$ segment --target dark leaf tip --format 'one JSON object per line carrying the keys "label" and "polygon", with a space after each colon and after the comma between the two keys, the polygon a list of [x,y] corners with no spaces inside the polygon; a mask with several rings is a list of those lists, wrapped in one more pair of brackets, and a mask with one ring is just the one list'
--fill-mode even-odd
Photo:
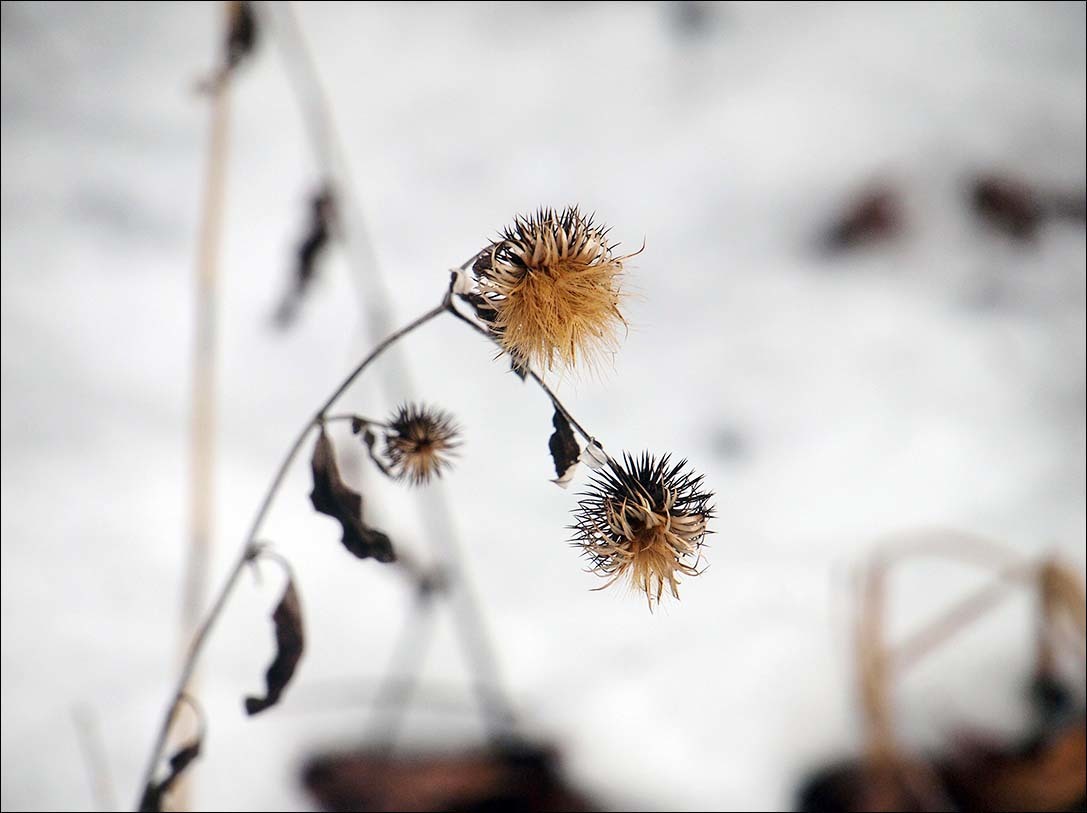
{"label": "dark leaf tip", "polygon": [[245,708],[248,715],[252,716],[276,704],[293,676],[299,661],[304,651],[305,639],[300,600],[294,582],[290,579],[280,601],[275,608],[272,618],[275,630],[277,650],[274,659],[265,673],[266,693],[263,698],[249,697],[245,698]]}
{"label": "dark leaf tip", "polygon": [[549,447],[553,460],[557,477],[554,482],[565,488],[573,476],[574,470],[581,454],[581,450],[569,422],[563,413],[556,407],[552,421],[555,430],[549,439]]}
{"label": "dark leaf tip", "polygon": [[343,529],[342,543],[347,550],[360,559],[372,558],[385,563],[394,561],[396,557],[389,536],[369,526],[362,519],[363,498],[344,482],[337,465],[333,446],[327,434],[322,427],[312,457],[313,488],[310,494],[311,503],[316,511],[336,519]]}

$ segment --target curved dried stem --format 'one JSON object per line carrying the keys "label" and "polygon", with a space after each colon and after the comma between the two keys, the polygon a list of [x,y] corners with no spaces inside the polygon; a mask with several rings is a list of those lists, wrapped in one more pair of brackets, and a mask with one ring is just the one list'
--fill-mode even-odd
{"label": "curved dried stem", "polygon": [[[493,342],[493,337],[488,332],[458,311],[452,303],[452,281],[439,304],[381,341],[335,388],[300,431],[279,465],[251,523],[240,552],[213,604],[191,641],[173,695],[165,713],[141,782],[141,792],[152,780],[163,753],[170,730],[179,705],[187,697],[186,691],[200,655],[234,588],[245,565],[262,553],[256,543],[262,526],[291,466],[313,429],[329,421],[356,419],[353,415],[328,415],[329,411],[369,365],[396,342],[443,313],[448,312]],[[577,421],[538,374],[529,368],[526,373],[548,396],[554,406],[586,441],[602,449],[602,445]],[[487,691],[487,705],[498,720],[506,720],[510,713],[502,701]],[[408,571],[414,574],[418,568],[409,567]]]}
{"label": "curved dried stem", "polygon": [[914,665],[930,652],[993,608],[1016,588],[1031,585],[1039,570],[1039,565],[1033,561],[1001,570],[993,581],[945,610],[940,616],[896,646],[888,655],[891,671],[897,676]]}
{"label": "curved dried stem", "polygon": [[[919,537],[900,539],[871,563],[864,574],[856,631],[856,651],[859,688],[866,728],[868,754],[872,760],[893,762],[897,759],[891,702],[894,681],[935,649],[987,613],[1017,588],[1036,589],[1041,596],[1043,615],[1039,639],[1038,669],[1043,673],[1052,657],[1046,629],[1054,625],[1054,613],[1047,576],[1062,570],[1052,561],[1025,559],[1006,547],[979,536],[942,531],[938,533],[928,532]],[[992,571],[995,578],[944,610],[941,614],[894,647],[885,640],[885,619],[887,580],[893,568],[907,560],[928,556],[955,560]],[[1070,602],[1077,608],[1083,607],[1082,588],[1074,584],[1068,592],[1080,599]],[[1081,627],[1078,652],[1083,652]]]}
{"label": "curved dried stem", "polygon": [[325,424],[337,422],[341,422],[360,423],[366,425],[374,426],[386,429],[390,428],[387,422],[372,419],[361,415],[344,413],[346,414],[327,415],[323,420]]}
{"label": "curved dried stem", "polygon": [[415,595],[394,648],[383,678],[372,700],[371,718],[368,727],[375,741],[377,754],[389,756],[394,749],[408,706],[416,692],[424,659],[431,645],[436,620],[434,616],[434,591],[421,584]]}
{"label": "curved dried stem", "polygon": [[[604,450],[603,445],[583,427],[562,403],[551,389],[537,373],[529,367],[521,367],[525,372],[526,376],[534,381],[545,393],[551,401],[555,409],[561,413],[586,442]],[[486,329],[458,310],[451,300],[447,308],[451,314],[493,343],[498,345],[496,337]]]}
{"label": "curved dried stem", "polygon": [[441,303],[384,339],[344,378],[301,430],[280,463],[252,521],[238,556],[211,608],[196,631],[189,646],[173,693],[165,713],[140,784],[140,794],[148,786],[162,757],[178,706],[187,696],[186,692],[201,653],[213,628],[221,615],[246,563],[254,556],[254,546],[263,523],[292,464],[313,429],[327,419],[327,413],[367,367],[392,345],[447,310],[451,294],[447,291]]}
{"label": "curved dried stem", "polygon": [[[360,311],[366,315],[363,326],[373,342],[389,331],[389,315],[392,311],[388,287],[380,271],[372,240],[351,181],[343,138],[336,125],[334,113],[292,2],[266,4],[280,13],[268,15],[282,47],[289,80],[294,88],[324,181],[336,198],[334,227],[345,247],[359,299]],[[463,565],[462,546],[454,531],[453,510],[441,487],[429,489],[429,499],[419,499],[424,529],[436,553],[443,561],[451,588],[450,599],[456,630],[470,664],[473,686],[493,740],[505,739],[515,717],[503,687],[499,668],[470,578]],[[390,364],[384,366],[387,388],[411,395],[413,388],[408,364],[393,351]],[[461,265],[461,271],[472,265],[479,251]]]}

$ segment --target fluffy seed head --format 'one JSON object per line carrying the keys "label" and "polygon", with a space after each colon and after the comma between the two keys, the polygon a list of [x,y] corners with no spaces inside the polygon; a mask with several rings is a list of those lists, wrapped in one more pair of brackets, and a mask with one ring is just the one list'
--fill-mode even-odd
{"label": "fluffy seed head", "polygon": [[660,458],[644,453],[637,457],[626,454],[622,465],[612,460],[596,475],[588,492],[584,493],[575,512],[574,541],[591,560],[593,571],[610,580],[601,589],[628,575],[633,588],[645,593],[650,607],[659,602],[666,584],[674,597],[678,598],[678,575],[697,576],[698,552],[713,514],[712,493],[703,491],[703,477],[687,470],[687,460],[670,466],[670,454]]}
{"label": "fluffy seed head", "polygon": [[443,469],[451,464],[451,458],[459,443],[457,439],[458,427],[447,413],[420,405],[408,404],[400,406],[388,422],[389,431],[386,436],[385,454],[389,461],[391,472],[399,479],[406,480],[415,485],[425,484],[433,476],[440,476]]}
{"label": "fluffy seed head", "polygon": [[626,323],[619,310],[619,279],[627,256],[614,256],[605,228],[595,225],[591,216],[583,216],[576,206],[562,210],[542,209],[532,215],[518,217],[477,260],[473,268],[480,292],[493,314],[489,324],[505,350],[522,366],[531,363],[550,370],[558,363],[572,368],[581,359],[593,364],[618,348],[617,329]]}

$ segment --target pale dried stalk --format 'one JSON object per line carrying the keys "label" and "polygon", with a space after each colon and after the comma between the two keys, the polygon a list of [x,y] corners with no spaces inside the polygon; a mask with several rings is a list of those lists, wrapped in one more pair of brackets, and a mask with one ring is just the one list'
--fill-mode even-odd
{"label": "pale dried stalk", "polygon": [[[1037,673],[1048,674],[1054,662],[1051,632],[1063,620],[1074,626],[1073,643],[1081,659],[1084,648],[1084,611],[1087,606],[1082,585],[1063,567],[1051,561],[1022,561],[1009,549],[975,536],[954,534],[897,547],[874,562],[865,573],[856,629],[857,674],[868,758],[876,765],[906,768],[895,744],[891,698],[892,683],[929,653],[996,606],[1016,588],[1033,588],[1038,592],[1042,611],[1038,644]],[[950,607],[894,648],[884,641],[887,577],[892,567],[906,558],[928,554],[961,560],[995,569],[995,579]]]}
{"label": "pale dried stalk", "polygon": [[[212,108],[195,277],[196,283],[191,401],[190,470],[190,523],[181,608],[181,655],[199,623],[207,595],[209,566],[213,541],[215,432],[216,400],[217,285],[229,142],[230,75],[226,72],[209,88]],[[182,774],[175,785],[174,796],[179,810],[187,809],[188,777]],[[229,30],[238,11],[236,2],[223,3],[225,12],[225,29]],[[196,690],[193,676],[181,691],[190,693]]]}

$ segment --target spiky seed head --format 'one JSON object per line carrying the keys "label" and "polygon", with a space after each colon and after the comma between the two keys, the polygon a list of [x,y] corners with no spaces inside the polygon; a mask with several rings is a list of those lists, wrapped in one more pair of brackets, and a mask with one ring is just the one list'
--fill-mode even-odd
{"label": "spiky seed head", "polygon": [[688,470],[686,459],[672,466],[669,454],[660,458],[644,453],[637,457],[625,454],[622,464],[610,459],[594,478],[588,491],[582,495],[575,513],[574,542],[592,562],[591,570],[609,580],[599,590],[627,576],[634,588],[645,593],[651,609],[660,602],[665,585],[678,600],[679,575],[698,576],[698,552],[708,531],[707,524],[713,515],[712,494],[703,490],[703,477]]}
{"label": "spiky seed head", "polygon": [[414,485],[421,485],[429,481],[432,476],[440,476],[443,470],[451,464],[451,458],[459,445],[458,436],[459,429],[447,413],[421,405],[407,404],[399,407],[388,422],[388,430],[385,440],[385,454],[389,461],[391,472],[399,479],[406,480]]}
{"label": "spiky seed head", "polygon": [[617,330],[626,323],[619,309],[621,295],[620,282],[624,261],[634,255],[616,256],[607,240],[607,229],[595,224],[592,217],[583,215],[576,206],[561,210],[541,209],[531,216],[518,216],[497,241],[481,254],[473,267],[479,289],[493,315],[489,324],[501,345],[519,365],[533,364],[551,370],[558,364],[572,368],[582,360],[594,365],[618,348]]}

